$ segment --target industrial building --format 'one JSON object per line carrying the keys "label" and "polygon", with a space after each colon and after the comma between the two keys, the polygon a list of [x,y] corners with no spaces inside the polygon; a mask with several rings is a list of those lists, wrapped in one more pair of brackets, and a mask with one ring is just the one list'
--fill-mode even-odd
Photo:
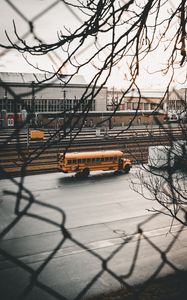
{"label": "industrial building", "polygon": [[[155,115],[151,116],[153,111],[157,108],[163,96],[162,92],[145,91],[141,93],[141,100],[136,91],[132,91],[124,96],[122,91],[96,86],[93,94],[92,86],[88,86],[83,76],[79,75],[72,76],[64,75],[55,76],[47,81],[45,76],[50,76],[54,74],[30,73],[14,73],[0,72],[0,128],[14,127],[16,125],[23,124],[24,121],[29,119],[28,116],[31,116],[31,125],[35,125],[48,124],[48,120],[53,120],[49,122],[51,126],[57,126],[56,123],[61,125],[68,116],[72,115],[72,118],[77,118],[82,111],[89,111],[89,114],[83,123],[88,126],[94,126],[97,122],[102,123],[105,115],[116,108],[116,105],[120,102],[118,109],[122,113],[110,118],[107,114],[109,127],[122,124],[127,125],[130,121],[134,112],[138,109],[139,112],[134,120],[134,124],[151,124],[155,123]],[[79,120],[79,123],[83,122]]]}
{"label": "industrial building", "polygon": [[132,90],[126,94],[124,95],[123,90],[109,89],[107,91],[107,104],[108,110],[114,110],[117,105],[118,107],[119,105],[118,110],[122,110],[127,111],[136,110],[143,111],[141,110],[149,111],[157,109],[159,106],[159,109],[163,109],[163,105],[161,102],[162,98],[163,100],[164,92],[162,91],[155,90],[145,91],[144,90],[139,94],[137,90]]}
{"label": "industrial building", "polygon": [[1,123],[1,127],[13,127],[15,122],[25,119],[28,113],[36,114],[40,112],[47,112],[45,113],[55,112],[72,111],[76,109],[76,111],[82,111],[89,104],[89,111],[106,111],[106,99],[107,88],[96,87],[94,95],[92,92],[92,88],[88,86],[83,76],[79,75],[74,75],[72,78],[67,75],[60,75],[49,80],[46,80],[46,76],[52,75],[50,74],[46,75],[41,73],[36,74],[30,73],[14,73],[0,72],[0,103]]}

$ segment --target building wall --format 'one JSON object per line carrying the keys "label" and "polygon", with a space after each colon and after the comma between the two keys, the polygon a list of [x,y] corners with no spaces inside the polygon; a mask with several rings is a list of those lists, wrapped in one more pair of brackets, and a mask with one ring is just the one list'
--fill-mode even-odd
{"label": "building wall", "polygon": [[169,112],[182,113],[180,112],[186,111],[187,105],[187,92],[185,88],[178,90],[174,90],[169,93],[167,99],[164,104],[165,110]]}
{"label": "building wall", "polygon": [[[35,107],[35,111],[45,109],[49,111],[54,111],[54,109],[60,110],[67,109],[71,110],[80,100],[82,96],[85,92],[87,86],[84,80],[81,76],[77,75],[66,85],[62,83],[68,80],[68,76],[63,76],[63,82],[55,80],[50,81],[46,83],[37,84],[36,76],[39,80],[43,80],[45,77],[41,74],[34,74],[36,75],[25,73],[0,73],[0,111],[3,109],[10,110],[7,112],[15,112],[15,108],[14,104],[16,99],[17,105],[16,111],[18,112],[23,109],[29,109],[29,111],[33,111],[33,107]],[[88,101],[92,102],[91,110],[106,110],[106,89],[105,87],[101,89],[98,95],[96,95],[93,100],[89,89],[88,90],[88,94],[90,94],[87,98],[84,103]],[[83,104],[80,105],[80,111],[83,107]]]}
{"label": "building wall", "polygon": [[[108,110],[113,110],[118,103],[120,103],[119,106],[118,110],[136,110],[137,108],[140,110],[152,110],[158,107],[162,98],[163,94],[163,92],[155,91],[143,91],[141,92],[141,96],[140,100],[137,91],[133,91],[125,95],[124,96],[122,91],[111,89],[113,90],[108,90],[107,95],[107,102]],[[158,108],[162,109],[162,105]]]}
{"label": "building wall", "polygon": [[[114,117],[111,112],[107,111],[103,112],[89,112],[84,118],[81,118],[81,113],[77,114],[70,113],[70,115],[65,115],[68,119],[71,115],[71,124],[76,124],[76,127],[99,128],[104,130],[113,128],[118,127],[128,126],[133,119],[131,126],[143,125],[147,126],[148,125],[153,125],[157,124],[158,125],[162,124],[166,121],[165,116],[162,112],[156,113],[145,111],[139,112],[135,117],[135,111],[117,112]],[[60,115],[55,118],[53,114],[42,114],[38,116],[41,124],[46,127],[50,125],[52,127],[57,128],[57,119],[58,121],[58,126],[62,126],[64,123],[64,118],[61,118]],[[50,124],[49,122],[50,119]]]}
{"label": "building wall", "polygon": [[95,106],[95,110],[98,111],[106,111],[107,107],[107,88],[105,87],[103,87],[95,98],[96,99]]}

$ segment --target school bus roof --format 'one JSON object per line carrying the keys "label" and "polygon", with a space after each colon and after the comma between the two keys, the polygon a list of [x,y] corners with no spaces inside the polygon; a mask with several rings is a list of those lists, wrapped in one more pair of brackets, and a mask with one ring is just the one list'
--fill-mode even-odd
{"label": "school bus roof", "polygon": [[[65,157],[68,159],[77,159],[86,158],[109,157],[113,156],[112,157],[116,156],[119,157],[123,156],[123,152],[119,150],[109,150],[105,151],[95,151],[77,152],[69,152],[65,154]],[[64,154],[65,153],[60,153],[60,156],[63,156]]]}

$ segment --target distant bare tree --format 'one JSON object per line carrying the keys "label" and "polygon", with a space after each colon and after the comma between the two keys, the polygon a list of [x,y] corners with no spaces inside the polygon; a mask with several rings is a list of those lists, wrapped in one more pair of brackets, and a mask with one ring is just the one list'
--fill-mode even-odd
{"label": "distant bare tree", "polygon": [[172,217],[171,226],[172,226],[174,220],[176,220],[182,224],[183,226],[187,226],[187,174],[186,170],[187,162],[187,153],[186,138],[181,141],[176,141],[174,137],[170,137],[170,142],[169,146],[164,146],[160,149],[160,153],[155,154],[148,157],[149,166],[143,165],[136,174],[135,179],[132,179],[132,188],[137,192],[144,196],[146,199],[154,201],[156,200],[160,205],[160,209],[157,208],[155,209],[153,204],[152,212],[158,212]]}

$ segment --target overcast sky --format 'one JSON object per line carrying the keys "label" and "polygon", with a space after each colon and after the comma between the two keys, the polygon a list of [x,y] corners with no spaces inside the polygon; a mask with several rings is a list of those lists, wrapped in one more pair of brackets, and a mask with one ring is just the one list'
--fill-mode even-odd
{"label": "overcast sky", "polygon": [[[17,28],[18,34],[25,37],[25,39],[30,40],[32,35],[28,34],[29,30],[29,26],[28,25],[29,21],[33,21],[35,31],[37,35],[42,41],[47,42],[52,42],[56,41],[57,37],[57,32],[62,28],[62,24],[68,26],[69,21],[71,21],[71,27],[75,27],[80,24],[80,21],[73,16],[73,15],[62,2],[54,0],[25,0],[27,1],[19,0],[0,0],[0,42],[3,44],[8,44],[7,38],[5,34],[5,29],[13,42],[17,40],[14,34],[13,23],[14,19]],[[8,51],[5,53],[1,48],[0,53],[5,55],[1,56],[0,71],[13,71],[22,72],[26,71],[30,72],[34,70],[26,63],[20,54],[16,51]],[[50,57],[40,57],[41,66],[46,63],[50,65],[58,62],[58,57],[52,55],[51,59]],[[36,59],[31,60],[33,63]],[[44,10],[50,7],[50,9]],[[63,17],[63,22],[61,21]]]}
{"label": "overcast sky", "polygon": [[[62,29],[64,24],[68,29],[71,25],[72,29],[78,27],[83,22],[81,14],[76,11],[70,11],[61,1],[55,0],[0,0],[0,43],[3,44],[9,44],[8,43],[5,33],[5,29],[12,40],[12,41],[16,41],[13,28],[13,20],[14,20],[17,28],[18,34],[31,42],[31,35],[28,34],[29,30],[28,22],[32,20],[36,34],[40,38],[45,42],[52,42],[56,41],[58,31]],[[0,64],[0,72],[35,72],[33,68],[24,60],[21,54],[14,50],[5,51],[2,47],[0,50],[1,57]],[[162,77],[157,74],[151,77],[146,73],[142,73],[139,83],[143,88],[158,89],[164,89],[166,83]],[[34,57],[28,57],[31,63],[35,64],[39,62],[40,67],[46,69],[46,67],[51,70],[60,62],[61,53],[57,53],[57,55]],[[123,87],[124,79],[123,68],[118,67],[114,70],[109,83],[110,87],[114,86],[118,88]],[[161,56],[164,56],[164,47],[163,52],[160,56],[150,56],[145,63],[145,68],[149,68],[149,71],[156,70],[161,63]],[[87,67],[82,72],[86,80],[89,80],[89,75],[92,71],[91,67]],[[68,66],[64,72],[67,73],[69,72]],[[87,50],[91,52],[91,45]],[[84,54],[86,56],[86,50]]]}

